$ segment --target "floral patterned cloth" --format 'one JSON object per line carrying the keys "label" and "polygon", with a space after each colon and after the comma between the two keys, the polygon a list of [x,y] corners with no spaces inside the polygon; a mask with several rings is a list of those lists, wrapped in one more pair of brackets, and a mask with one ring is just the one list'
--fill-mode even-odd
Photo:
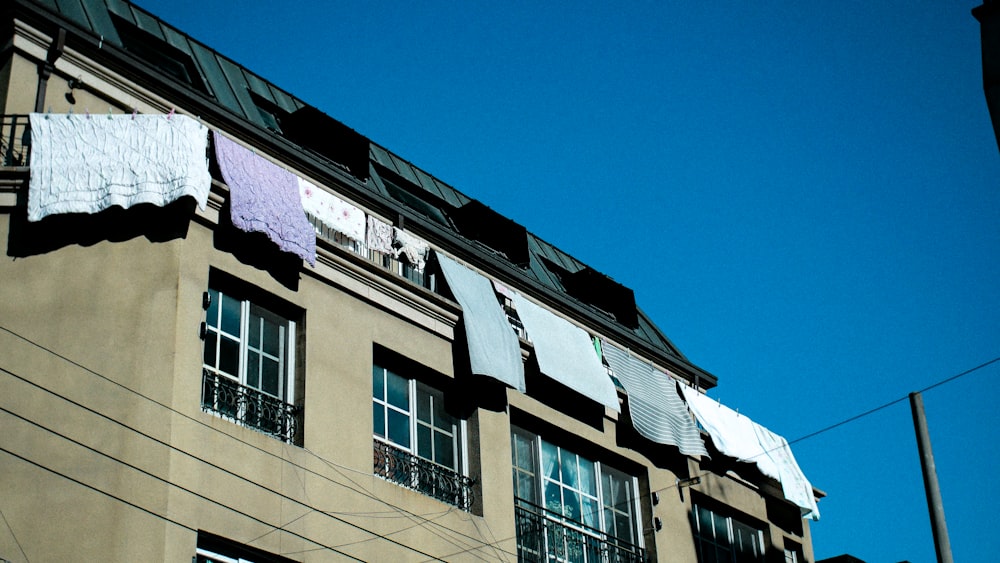
{"label": "floral patterned cloth", "polygon": [[366,234],[366,215],[362,210],[304,179],[298,176],[298,189],[305,212],[314,217],[325,226],[360,242],[364,242]]}
{"label": "floral patterned cloth", "polygon": [[393,227],[389,224],[375,217],[369,215],[367,218],[367,227],[366,244],[370,250],[381,252],[395,256],[397,251],[393,248]]}

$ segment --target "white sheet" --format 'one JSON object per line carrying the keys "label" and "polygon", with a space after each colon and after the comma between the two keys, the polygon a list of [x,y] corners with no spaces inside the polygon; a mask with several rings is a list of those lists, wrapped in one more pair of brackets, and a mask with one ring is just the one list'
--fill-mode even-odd
{"label": "white sheet", "polygon": [[207,156],[208,129],[195,120],[182,115],[68,115],[30,114],[32,140],[28,204],[28,221],[37,221],[53,213],[95,213],[116,205],[126,208],[142,203],[164,206],[183,196],[193,196],[201,209],[205,208],[211,184]]}
{"label": "white sheet", "polygon": [[524,372],[519,341],[497,299],[490,282],[487,278],[437,252],[438,260],[447,282],[463,310],[463,318],[470,356],[472,373],[494,378],[520,391],[525,392]]}
{"label": "white sheet", "polygon": [[616,411],[620,410],[616,389],[597,355],[590,337],[584,330],[526,299],[521,294],[514,294],[514,302],[519,316],[534,346],[534,352],[542,373],[576,391]]}

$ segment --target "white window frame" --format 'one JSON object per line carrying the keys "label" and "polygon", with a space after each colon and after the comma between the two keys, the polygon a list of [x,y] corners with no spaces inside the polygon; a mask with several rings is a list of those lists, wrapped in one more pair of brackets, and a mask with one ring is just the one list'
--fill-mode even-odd
{"label": "white window frame", "polygon": [[[373,380],[377,371],[381,371],[384,398],[375,397],[372,393],[373,404],[383,409],[383,426],[380,436],[379,429],[373,427],[373,435],[375,439],[411,454],[422,459],[468,477],[467,426],[466,420],[455,417],[456,423],[450,431],[438,426],[421,421],[417,415],[418,403],[421,397],[429,397],[431,401],[431,415],[433,419],[435,401],[444,401],[444,394],[440,390],[411,378],[406,377],[380,365],[373,364]],[[388,402],[388,373],[407,381],[408,410],[404,410]],[[435,431],[451,435],[452,440],[454,467],[437,462],[433,453]],[[404,445],[392,440],[389,436],[389,411],[404,415],[408,418],[409,435],[409,445]],[[431,431],[432,458],[420,455],[418,431],[420,426],[429,427]]]}
{"label": "white window frame", "polygon": [[[221,370],[218,366],[204,363],[204,349],[203,353],[203,367],[213,372],[236,382],[240,385],[279,399],[288,404],[294,404],[295,396],[295,352],[296,322],[261,306],[248,299],[235,296],[210,285],[207,294],[210,302],[206,312],[205,334],[215,333],[215,354],[216,365],[220,360],[221,344],[223,339],[236,341],[239,347],[237,374],[231,374]],[[277,396],[263,389],[263,372],[258,371],[258,386],[248,384],[248,369],[251,352],[279,362],[279,388]],[[279,352],[277,357],[264,351],[263,346],[253,347],[250,343],[250,324],[252,315],[275,321],[279,328]],[[239,324],[240,335],[235,335],[224,331],[222,326],[223,302],[227,296],[239,302],[240,319]],[[216,307],[215,327],[207,315]],[[207,338],[204,347],[209,344]]]}
{"label": "white window frame", "polygon": [[[565,516],[557,517],[548,512],[544,513],[545,518],[573,528],[588,535],[593,535],[592,530],[581,528],[580,524],[599,530],[608,536],[627,542],[640,548],[644,548],[644,540],[641,527],[641,508],[638,493],[638,478],[627,473],[598,461],[593,461],[596,484],[595,495],[591,495],[577,488],[565,486],[560,482],[549,478],[540,466],[543,462],[543,442],[555,447],[559,456],[561,476],[562,452],[566,452],[586,461],[590,460],[553,442],[549,442],[537,434],[512,426],[512,433],[531,440],[533,448],[533,475],[536,485],[534,493],[537,500],[536,504],[547,510],[545,496],[545,482],[551,482],[561,487],[596,500],[598,507],[595,526],[588,526],[582,519],[577,521]],[[604,515],[605,505],[604,506],[603,476],[605,472],[628,478],[632,493],[630,498],[631,524],[632,538],[619,538],[615,530],[609,528]],[[513,466],[514,472],[529,473],[523,468]],[[581,501],[581,513],[584,508]]]}

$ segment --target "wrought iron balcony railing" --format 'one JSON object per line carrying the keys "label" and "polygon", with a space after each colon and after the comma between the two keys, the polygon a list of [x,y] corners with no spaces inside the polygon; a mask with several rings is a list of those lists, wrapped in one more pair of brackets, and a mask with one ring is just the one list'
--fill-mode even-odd
{"label": "wrought iron balcony railing", "polygon": [[215,413],[236,423],[270,435],[285,442],[298,443],[301,414],[300,409],[277,398],[245,386],[230,378],[208,369],[203,369],[202,407],[207,411]]}
{"label": "wrought iron balcony railing", "polygon": [[518,498],[515,502],[515,517],[517,540],[518,561],[528,563],[570,562],[575,563],[646,563],[646,554],[644,549],[593,528],[574,522],[569,522],[565,517]]}
{"label": "wrought iron balcony railing", "polygon": [[379,440],[374,440],[374,472],[381,477],[467,511],[471,509],[473,501],[473,479],[445,467],[424,459]]}
{"label": "wrought iron balcony railing", "polygon": [[27,166],[30,150],[30,131],[28,115],[17,115],[12,114],[0,116],[0,151],[2,151],[2,166]]}

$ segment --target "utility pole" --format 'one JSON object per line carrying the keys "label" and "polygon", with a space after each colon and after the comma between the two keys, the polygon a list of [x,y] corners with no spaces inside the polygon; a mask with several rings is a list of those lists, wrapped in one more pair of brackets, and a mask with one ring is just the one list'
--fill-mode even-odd
{"label": "utility pole", "polygon": [[944,509],[939,487],[936,470],[921,394],[913,391],[909,396],[920,458],[924,484],[932,528],[933,536],[938,563],[953,563],[951,549],[945,519]]}

